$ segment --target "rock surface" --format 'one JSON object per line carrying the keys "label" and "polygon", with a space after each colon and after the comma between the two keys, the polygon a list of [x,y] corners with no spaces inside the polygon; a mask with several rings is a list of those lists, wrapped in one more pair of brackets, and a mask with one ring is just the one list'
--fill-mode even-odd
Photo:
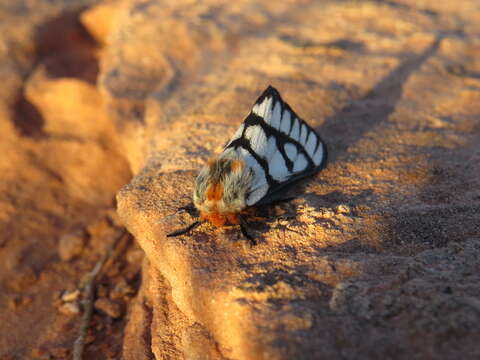
{"label": "rock surface", "polygon": [[[480,305],[479,265],[480,245],[480,129],[478,118],[480,111],[480,5],[478,1],[346,0],[225,1],[157,0],[4,1],[0,8],[0,70],[3,82],[0,92],[0,310],[0,359],[33,358],[66,359],[77,333],[81,309],[73,295],[124,223],[147,255],[129,241],[122,244],[100,279],[96,290],[97,306],[87,338],[87,359],[367,359],[479,359]],[[250,229],[260,243],[249,247],[235,227],[216,229],[206,223],[187,236],[166,239],[166,234],[193,221],[191,214],[177,210],[191,202],[192,185],[199,168],[225,144],[247,114],[258,95],[271,83],[296,112],[317,130],[330,148],[328,168],[291,191],[293,202],[257,209]],[[85,229],[86,236],[65,251],[59,250],[78,229]],[[117,192],[118,218],[113,212]]]}
{"label": "rock surface", "polygon": [[[119,214],[150,260],[145,266],[141,294],[132,310],[124,348],[124,358],[218,359],[427,358],[478,358],[478,291],[475,258],[478,254],[479,208],[480,133],[478,128],[480,48],[473,39],[479,34],[480,7],[474,0],[460,3],[399,1],[316,1],[262,3],[243,1],[231,5],[213,1],[200,5],[189,2],[131,2],[129,16],[112,35],[110,53],[118,56],[103,62],[102,85],[119,120],[126,116],[142,130],[145,157],[129,158],[136,176],[117,196]],[[253,232],[261,244],[249,248],[236,228],[217,229],[204,224],[189,236],[168,239],[164,235],[193,221],[192,215],[176,210],[190,203],[193,180],[206,159],[219,151],[247,114],[254,100],[269,83],[276,87],[297,113],[316,128],[330,148],[330,163],[324,171],[292,191],[295,201],[265,210],[271,214],[253,222]],[[146,50],[141,55],[127,50],[139,44]],[[136,118],[127,110],[140,109]]]}

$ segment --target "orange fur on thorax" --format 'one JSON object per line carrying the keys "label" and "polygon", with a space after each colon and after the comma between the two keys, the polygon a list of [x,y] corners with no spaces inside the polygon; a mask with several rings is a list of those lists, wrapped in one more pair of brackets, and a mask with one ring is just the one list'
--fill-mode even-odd
{"label": "orange fur on thorax", "polygon": [[[206,220],[210,222],[217,227],[221,227],[228,223],[229,224],[239,224],[239,220],[238,215],[234,213],[222,214],[218,211],[218,207],[216,202],[222,200],[224,192],[224,187],[222,183],[213,182],[209,184],[206,192],[206,196],[207,200],[215,202],[212,207],[212,211],[207,213],[202,211],[201,215],[201,219]],[[243,170],[245,165],[244,161],[240,160],[234,160],[231,164],[231,168],[234,172]],[[210,159],[208,164],[212,168],[215,164],[215,159]]]}
{"label": "orange fur on thorax", "polygon": [[239,224],[239,219],[237,214],[221,214],[217,211],[213,211],[215,212],[205,213],[201,213],[201,218],[202,220],[206,220],[210,222],[215,226],[217,227],[221,227],[227,224]]}
{"label": "orange fur on thorax", "polygon": [[208,187],[206,195],[208,200],[215,201],[221,200],[223,196],[224,189],[222,184],[220,183],[215,183],[213,184],[212,184]]}
{"label": "orange fur on thorax", "polygon": [[244,170],[243,169],[245,165],[244,161],[240,160],[234,160],[233,162],[232,160],[231,167],[232,171],[236,172],[242,170]]}

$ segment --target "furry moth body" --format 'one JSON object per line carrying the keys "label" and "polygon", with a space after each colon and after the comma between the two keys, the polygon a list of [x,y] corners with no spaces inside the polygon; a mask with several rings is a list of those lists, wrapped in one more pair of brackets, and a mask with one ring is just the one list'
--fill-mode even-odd
{"label": "furry moth body", "polygon": [[327,158],[327,149],[325,144],[317,133],[299,117],[281,97],[277,90],[269,86],[256,101],[249,114],[218,157],[210,159],[207,164],[200,172],[196,180],[193,195],[193,203],[200,213],[200,220],[186,228],[172,233],[166,236],[176,236],[186,233],[204,221],[208,221],[218,227],[228,224],[240,224],[243,235],[255,242],[248,234],[241,214],[246,208],[254,205],[271,203],[278,198],[279,192],[299,179],[315,174],[325,166]]}

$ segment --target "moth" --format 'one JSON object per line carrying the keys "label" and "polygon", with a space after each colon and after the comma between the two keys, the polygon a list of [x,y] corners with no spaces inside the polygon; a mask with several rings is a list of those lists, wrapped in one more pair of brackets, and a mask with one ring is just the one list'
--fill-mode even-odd
{"label": "moth", "polygon": [[172,232],[166,236],[177,236],[187,233],[206,221],[218,227],[230,224],[238,224],[244,236],[254,244],[255,240],[248,234],[246,221],[243,213],[248,207],[276,202],[283,196],[288,187],[302,178],[316,174],[327,164],[327,148],[321,137],[284,102],[276,89],[270,85],[256,101],[247,117],[224,148],[221,154],[209,160],[196,179],[193,192],[193,203],[200,214],[200,218],[188,227]]}

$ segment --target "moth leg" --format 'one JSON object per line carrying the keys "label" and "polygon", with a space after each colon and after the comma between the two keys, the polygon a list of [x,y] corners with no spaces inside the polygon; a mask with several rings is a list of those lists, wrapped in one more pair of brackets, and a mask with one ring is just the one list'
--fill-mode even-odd
{"label": "moth leg", "polygon": [[278,205],[284,203],[290,202],[291,201],[295,199],[295,197],[290,197],[286,198],[280,199],[275,200],[268,205],[271,205],[273,206]]}
{"label": "moth leg", "polygon": [[295,199],[295,197],[289,197],[287,198],[281,198],[273,200],[272,201],[260,204],[261,205],[257,207],[258,214],[262,217],[268,218],[275,217],[277,216],[272,216],[271,213],[272,209],[277,205],[281,205],[280,204],[289,202]]}
{"label": "moth leg", "polygon": [[240,227],[242,234],[245,238],[249,240],[252,245],[256,245],[257,243],[255,239],[249,234],[247,230],[248,224],[246,220],[241,216],[239,216],[240,223]]}
{"label": "moth leg", "polygon": [[197,210],[193,203],[190,203],[190,204],[180,207],[176,210],[178,211],[176,212],[185,211],[191,215],[197,212]]}
{"label": "moth leg", "polygon": [[203,221],[200,221],[198,220],[186,227],[185,228],[174,231],[173,232],[166,235],[168,237],[174,237],[185,234],[189,232],[197,227],[203,223]]}

